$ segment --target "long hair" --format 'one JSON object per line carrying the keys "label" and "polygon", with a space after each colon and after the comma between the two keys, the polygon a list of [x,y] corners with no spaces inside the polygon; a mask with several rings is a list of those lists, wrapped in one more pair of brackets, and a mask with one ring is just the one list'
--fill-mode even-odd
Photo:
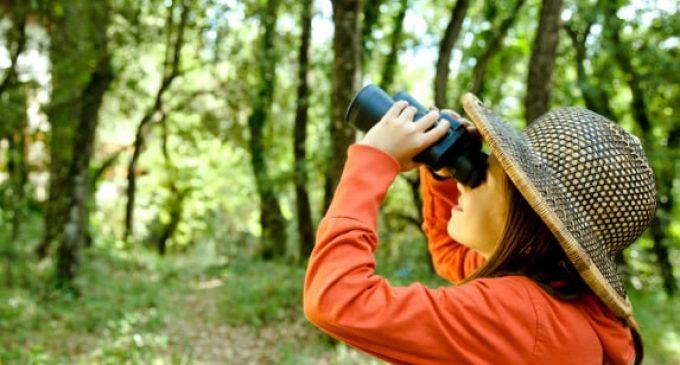
{"label": "long hair", "polygon": [[505,177],[505,184],[506,191],[510,197],[508,215],[500,243],[494,252],[488,259],[487,263],[465,280],[466,282],[478,278],[488,278],[512,275],[520,275],[528,277],[533,280],[550,294],[560,299],[575,299],[580,295],[588,292],[589,288],[583,281],[573,265],[569,260],[553,234],[512,183]]}
{"label": "long hair", "polygon": [[[489,278],[513,275],[521,275],[530,278],[555,298],[562,300],[574,300],[591,291],[564,252],[556,238],[506,175],[504,185],[510,197],[508,215],[499,245],[483,266],[463,281],[464,283],[479,278]],[[644,354],[642,338],[635,329],[631,329],[636,355],[635,364],[641,364]]]}

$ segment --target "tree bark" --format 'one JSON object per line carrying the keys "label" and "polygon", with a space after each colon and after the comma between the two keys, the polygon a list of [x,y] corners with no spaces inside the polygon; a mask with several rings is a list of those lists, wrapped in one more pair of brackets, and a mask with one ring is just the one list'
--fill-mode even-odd
{"label": "tree bark", "polygon": [[383,90],[390,91],[394,80],[394,76],[397,66],[399,53],[402,46],[403,26],[404,21],[409,5],[409,0],[400,0],[400,9],[394,21],[394,29],[390,38],[390,51],[385,60],[381,79],[380,86]]}
{"label": "tree bark", "polygon": [[[11,217],[11,234],[12,240],[7,244],[11,245],[17,240],[20,234],[23,210],[25,205],[25,196],[24,192],[27,181],[27,169],[26,164],[27,154],[25,140],[25,130],[27,126],[27,118],[26,111],[27,107],[26,90],[19,82],[17,72],[17,62],[20,54],[24,51],[27,41],[26,26],[28,9],[24,3],[14,4],[10,14],[13,25],[6,35],[7,47],[9,54],[10,65],[0,83],[0,102],[2,102],[2,120],[4,125],[0,129],[0,140],[6,138],[8,142],[7,169],[9,177],[10,197],[9,208],[12,212]],[[11,274],[8,270],[8,280]],[[11,246],[9,250],[13,253]]]}
{"label": "tree bark", "polygon": [[[126,192],[127,200],[125,214],[125,237],[126,241],[134,232],[134,212],[136,196],[136,176],[138,163],[146,143],[146,137],[153,125],[152,121],[157,121],[164,106],[163,97],[175,80],[180,74],[181,54],[185,41],[185,32],[189,16],[191,0],[173,0],[172,4],[168,10],[166,21],[166,27],[168,31],[166,46],[166,54],[163,66],[163,76],[155,97],[154,103],[148,110],[139,122],[136,132],[134,143],[133,153],[128,164],[127,175],[128,182]],[[174,10],[176,5],[176,1],[181,1],[182,5],[180,18],[175,39],[172,39],[172,31],[174,27]]]}
{"label": "tree bark", "polygon": [[343,169],[348,146],[355,141],[355,131],[345,120],[345,112],[352,98],[358,89],[359,85],[361,48],[361,44],[358,19],[360,0],[333,0],[333,17],[335,28],[333,43],[334,54],[332,84],[330,135],[331,154],[325,176],[326,180],[324,202],[324,211],[328,208]]}
{"label": "tree bark", "polygon": [[8,50],[10,53],[10,65],[3,80],[0,84],[0,97],[9,88],[16,85],[17,81],[17,63],[19,55],[24,51],[27,40],[26,28],[27,18],[27,11],[26,6],[19,4],[13,11],[12,16],[13,26],[7,36],[8,46]]}
{"label": "tree bark", "polygon": [[[11,198],[10,209],[12,210],[11,221],[11,242],[17,242],[21,233],[21,228],[26,207],[26,186],[28,182],[28,166],[27,162],[28,156],[28,152],[26,140],[27,116],[25,110],[17,117],[19,117],[17,130],[9,136],[7,168],[10,180]],[[23,98],[19,99],[26,105],[26,101],[25,94],[22,93]]]}
{"label": "tree bark", "polygon": [[564,29],[573,43],[576,54],[577,83],[585,102],[587,108],[596,112],[604,116],[613,121],[617,120],[615,115],[609,104],[609,99],[605,92],[602,88],[595,86],[587,80],[589,79],[585,68],[586,54],[586,47],[585,43],[589,35],[592,26],[592,22],[587,22],[584,26],[583,32],[579,32],[577,24],[573,22],[568,22],[564,24]]}
{"label": "tree bark", "polygon": [[169,128],[168,125],[167,115],[163,114],[161,118],[162,134],[162,150],[164,161],[165,169],[168,175],[167,182],[170,194],[165,205],[167,207],[170,219],[167,223],[161,223],[161,229],[156,241],[157,252],[162,256],[166,254],[169,240],[173,237],[181,221],[183,214],[184,202],[189,192],[189,188],[180,188],[177,183],[178,179],[178,172],[172,160],[168,147]]}
{"label": "tree bark", "polygon": [[534,42],[530,59],[527,86],[527,91],[525,99],[525,118],[527,123],[530,123],[538,117],[548,111],[550,100],[551,79],[555,62],[556,53],[559,36],[560,18],[562,4],[562,0],[543,0],[540,15],[539,24]]}
{"label": "tree bark", "polygon": [[362,4],[363,21],[361,23],[361,46],[362,54],[361,58],[362,64],[362,69],[365,69],[367,63],[372,57],[374,47],[371,45],[371,41],[373,41],[372,34],[375,27],[378,24],[380,16],[380,6],[385,3],[385,0],[375,0],[371,1],[365,0]]}
{"label": "tree bark", "polygon": [[277,58],[275,52],[275,37],[278,14],[279,0],[269,0],[261,18],[261,31],[263,35],[260,40],[259,51],[257,95],[254,101],[253,111],[248,120],[250,135],[249,146],[251,154],[251,162],[260,201],[260,222],[262,231],[260,256],[264,259],[268,260],[281,257],[285,253],[287,237],[286,230],[286,221],[282,214],[279,202],[275,192],[266,161],[264,137],[263,132],[268,119],[273,99],[275,84],[275,75]]}
{"label": "tree bark", "polygon": [[[89,209],[88,204],[90,200],[89,179],[89,166],[92,155],[100,107],[105,93],[113,79],[113,75],[108,50],[107,31],[74,32],[79,28],[69,28],[71,24],[78,24],[83,21],[83,14],[87,14],[86,27],[91,30],[100,29],[107,29],[109,22],[109,11],[107,2],[90,3],[86,2],[71,7],[65,6],[64,16],[60,18],[52,35],[63,36],[66,41],[72,37],[83,34],[92,38],[80,38],[81,44],[55,42],[54,56],[69,52],[75,52],[87,62],[96,65],[83,87],[78,87],[77,81],[67,93],[77,97],[77,106],[74,116],[71,112],[65,115],[76,118],[69,121],[62,119],[63,127],[70,129],[70,143],[58,147],[62,149],[70,149],[70,160],[60,161],[66,168],[64,196],[62,202],[66,204],[62,209],[66,214],[60,234],[61,240],[57,253],[57,281],[60,286],[71,288],[79,265],[80,248],[85,244],[89,230]],[[59,72],[52,72],[55,82],[62,77],[66,79],[73,77],[70,67],[75,67],[69,63],[60,65]],[[78,49],[87,48],[89,54],[72,49],[71,46]],[[53,57],[53,63],[63,61]]]}
{"label": "tree bark", "polygon": [[[48,8],[54,12],[49,14],[49,33],[51,37],[49,53],[52,64],[51,76],[52,90],[50,105],[46,109],[50,125],[49,145],[50,161],[49,197],[45,212],[43,241],[35,250],[40,259],[48,255],[53,242],[63,242],[63,235],[68,218],[74,183],[74,176],[70,175],[74,158],[73,144],[83,105],[82,94],[92,76],[89,65],[98,62],[100,55],[96,55],[95,44],[96,31],[90,15],[83,18],[83,14],[91,15],[100,9],[94,9],[102,5],[93,5],[86,1],[60,2],[55,1],[54,6]],[[56,8],[61,10],[58,14]]]}
{"label": "tree bark", "polygon": [[447,100],[447,87],[450,70],[449,65],[453,48],[460,34],[461,29],[469,7],[469,0],[458,0],[452,11],[451,17],[439,46],[439,55],[436,66],[436,70],[434,86],[435,105],[439,107],[444,107],[448,105]]}
{"label": "tree bark", "polygon": [[296,196],[296,204],[298,220],[298,234],[300,258],[304,259],[310,255],[314,245],[314,226],[312,222],[312,217],[309,196],[307,188],[308,178],[306,152],[307,125],[308,121],[309,91],[308,81],[309,55],[311,33],[313,0],[305,0],[302,5],[301,26],[302,32],[300,42],[299,54],[297,102],[294,131],[294,153],[295,173],[294,177]]}
{"label": "tree bark", "polygon": [[500,51],[502,43],[508,31],[517,17],[519,11],[526,0],[517,0],[510,15],[502,21],[497,30],[493,32],[492,38],[487,42],[488,46],[478,58],[473,70],[473,80],[470,92],[479,96],[483,95],[484,89],[484,80],[488,64],[495,55]]}

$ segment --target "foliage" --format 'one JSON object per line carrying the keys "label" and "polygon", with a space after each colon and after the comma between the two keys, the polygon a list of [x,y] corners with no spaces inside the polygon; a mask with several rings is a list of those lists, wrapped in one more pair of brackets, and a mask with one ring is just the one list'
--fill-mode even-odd
{"label": "foliage", "polygon": [[[179,76],[163,97],[164,125],[167,129],[167,156],[163,150],[161,119],[153,119],[137,171],[136,233],[125,242],[123,233],[127,161],[131,159],[135,127],[152,105],[166,66],[167,17],[170,7],[182,0],[108,0],[112,19],[108,29],[95,29],[106,34],[115,76],[98,113],[99,123],[91,170],[95,171],[118,152],[115,162],[104,170],[91,199],[89,235],[93,246],[85,250],[73,294],[53,290],[55,247],[42,262],[32,255],[43,234],[41,222],[48,207],[48,178],[55,120],[50,115],[61,100],[48,100],[52,89],[72,103],[62,85],[55,85],[49,58],[50,38],[48,13],[79,12],[63,0],[30,14],[27,49],[18,60],[18,83],[0,93],[0,323],[0,364],[160,363],[189,364],[200,349],[188,334],[205,331],[220,340],[229,329],[262,346],[276,346],[276,361],[285,364],[353,364],[373,361],[324,337],[304,321],[300,305],[305,257],[298,257],[292,147],[296,97],[300,2],[282,0],[272,53],[278,60],[271,112],[263,134],[268,169],[287,227],[281,234],[289,237],[285,255],[270,263],[256,259],[262,233],[259,221],[260,204],[250,161],[248,119],[255,107],[261,16],[268,2],[261,0],[192,0]],[[679,146],[669,145],[669,139],[677,129],[680,99],[680,40],[680,13],[672,2],[619,2],[618,14],[604,14],[599,7],[603,1],[576,0],[564,3],[563,19],[582,31],[591,23],[584,64],[587,86],[579,85],[575,49],[565,31],[561,31],[552,83],[552,106],[585,105],[584,91],[596,89],[604,94],[616,120],[625,128],[641,136],[643,132],[634,117],[629,73],[617,66],[617,50],[628,50],[652,126],[646,147],[656,173],[671,177],[661,201],[677,201],[680,197],[677,180]],[[680,304],[662,293],[663,284],[651,235],[645,235],[625,252],[627,282],[646,341],[649,364],[671,363],[680,359]],[[310,75],[307,172],[313,218],[323,216],[324,176],[329,157],[333,52],[331,3],[318,1],[314,5]],[[397,286],[419,281],[431,286],[446,285],[433,274],[418,223],[419,216],[408,180],[413,174],[397,178],[380,213],[378,271]],[[517,128],[525,124],[522,109],[528,66],[541,0],[526,0],[487,69],[482,98]],[[436,51],[453,5],[449,0],[409,1],[392,92],[405,88],[427,105],[431,99]],[[452,55],[448,108],[458,108],[458,97],[471,87],[474,69],[495,29],[511,12],[516,1],[472,3]],[[365,61],[361,83],[380,82],[401,2],[381,1],[377,21],[366,41],[370,55]],[[27,184],[18,189],[10,175],[11,135],[25,135],[28,145]],[[680,207],[658,213],[668,224],[664,241],[677,277],[680,264]],[[186,191],[181,218],[169,241],[169,257],[161,259],[151,252],[159,233],[171,222],[177,191]],[[77,66],[62,59],[60,77],[75,85],[88,84],[92,63]],[[91,54],[89,22],[68,24],[75,46]],[[0,50],[11,47],[12,9],[0,4]],[[622,20],[620,45],[606,38],[606,16]],[[289,325],[296,335],[276,343],[261,333],[284,333]],[[13,217],[23,217],[21,233],[12,240]],[[0,81],[6,76],[8,64],[0,51]],[[78,146],[57,146],[59,151],[79,151]],[[27,192],[25,201],[16,200],[17,192]],[[69,58],[85,61],[72,51]],[[205,347],[220,348],[214,341]]]}

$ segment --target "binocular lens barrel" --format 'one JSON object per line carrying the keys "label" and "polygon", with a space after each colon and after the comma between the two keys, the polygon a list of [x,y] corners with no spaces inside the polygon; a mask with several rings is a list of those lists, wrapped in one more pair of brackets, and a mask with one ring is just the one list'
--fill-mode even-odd
{"label": "binocular lens barrel", "polygon": [[[481,151],[481,141],[477,138],[470,135],[459,121],[447,114],[442,113],[439,118],[448,120],[451,127],[444,137],[416,156],[414,160],[425,164],[435,171],[445,167],[449,169],[453,177],[462,184],[471,187],[476,187],[485,179],[487,167],[487,155]],[[396,101],[404,100],[417,109],[414,122],[427,114],[428,110],[409,94],[402,91],[391,97],[383,90],[376,85],[370,84],[361,89],[355,96],[349,106],[346,115],[346,120],[351,123],[357,128],[365,132],[378,122]]]}

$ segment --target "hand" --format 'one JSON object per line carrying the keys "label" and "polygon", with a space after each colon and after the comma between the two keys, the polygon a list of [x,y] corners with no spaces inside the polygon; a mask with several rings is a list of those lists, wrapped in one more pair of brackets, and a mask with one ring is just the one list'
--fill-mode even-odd
{"label": "hand", "polygon": [[[460,122],[465,127],[467,132],[476,137],[481,139],[481,135],[475,126],[470,121],[463,117],[455,111],[449,109],[441,110],[441,113],[447,114]],[[433,172],[440,177],[445,177],[447,178],[452,176],[448,168],[443,168],[439,170]],[[437,107],[433,107],[429,110],[439,110],[435,108]]]}
{"label": "hand", "polygon": [[366,134],[360,143],[377,148],[389,154],[399,162],[401,171],[408,171],[418,165],[411,159],[419,153],[444,136],[450,127],[448,121],[440,120],[434,128],[427,130],[436,123],[439,118],[439,111],[431,111],[416,122],[412,122],[416,111],[416,107],[408,107],[408,102],[400,101],[394,104],[386,113],[379,122],[374,125]]}

